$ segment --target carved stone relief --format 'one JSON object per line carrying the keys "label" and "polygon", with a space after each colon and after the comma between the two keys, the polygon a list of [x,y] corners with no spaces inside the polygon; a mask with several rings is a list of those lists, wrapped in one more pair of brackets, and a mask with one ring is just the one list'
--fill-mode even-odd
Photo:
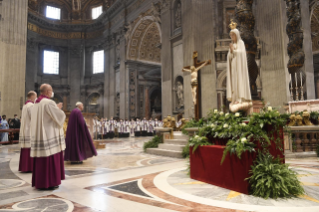
{"label": "carved stone relief", "polygon": [[182,13],[181,8],[181,3],[182,2],[178,1],[175,8],[174,14],[175,20],[174,18],[175,22],[175,29],[180,28],[182,25],[182,16],[181,11]]}

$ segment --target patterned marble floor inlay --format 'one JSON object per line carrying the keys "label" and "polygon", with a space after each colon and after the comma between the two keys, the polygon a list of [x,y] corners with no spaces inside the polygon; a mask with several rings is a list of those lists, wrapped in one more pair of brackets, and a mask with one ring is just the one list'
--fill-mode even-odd
{"label": "patterned marble floor inlay", "polygon": [[60,198],[54,195],[51,195],[43,197],[10,204],[0,206],[0,212],[96,212],[100,210],[95,210],[91,208],[83,206],[65,199]]}
{"label": "patterned marble floor inlay", "polygon": [[24,191],[20,190],[21,191],[16,191],[4,193],[0,193],[0,201],[8,199],[15,198],[23,196],[25,196],[30,195]]}
{"label": "patterned marble floor inlay", "polygon": [[73,176],[85,174],[90,174],[95,172],[96,171],[84,170],[69,170],[71,169],[67,170],[66,168],[65,173],[65,174],[69,176]]}
{"label": "patterned marble floor inlay", "polygon": [[139,186],[138,185],[138,180],[134,181],[117,185],[109,187],[107,188],[112,189],[118,191],[120,191],[132,194],[146,197],[151,198],[153,198],[141,190]]}

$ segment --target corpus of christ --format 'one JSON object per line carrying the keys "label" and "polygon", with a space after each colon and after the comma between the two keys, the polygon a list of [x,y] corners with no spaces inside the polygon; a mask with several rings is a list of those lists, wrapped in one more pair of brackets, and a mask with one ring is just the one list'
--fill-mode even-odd
{"label": "corpus of christ", "polygon": [[201,211],[236,212],[240,211],[319,212],[319,133],[319,0],[68,0],[0,0],[0,211],[104,212],[136,212]]}

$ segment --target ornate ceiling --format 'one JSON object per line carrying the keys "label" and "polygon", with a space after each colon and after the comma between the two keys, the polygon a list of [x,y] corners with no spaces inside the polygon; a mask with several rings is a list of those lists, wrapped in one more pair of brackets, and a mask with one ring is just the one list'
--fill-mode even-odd
{"label": "ornate ceiling", "polygon": [[90,20],[91,18],[91,11],[92,7],[101,6],[103,6],[103,11],[105,11],[117,0],[28,0],[29,4],[29,9],[36,13],[37,13],[42,16],[46,15],[45,14],[45,9],[47,5],[59,7],[61,10],[61,20],[63,21],[78,20]]}

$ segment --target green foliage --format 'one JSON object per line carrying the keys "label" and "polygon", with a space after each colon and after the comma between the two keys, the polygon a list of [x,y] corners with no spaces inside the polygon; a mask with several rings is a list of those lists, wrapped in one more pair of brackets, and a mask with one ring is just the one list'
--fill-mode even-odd
{"label": "green foliage", "polygon": [[186,135],[188,135],[188,133],[185,129],[189,128],[202,127],[204,124],[204,119],[199,119],[201,120],[197,121],[194,119],[190,119],[192,120],[188,121],[182,129],[182,133]]}
{"label": "green foliage", "polygon": [[304,194],[304,190],[299,181],[296,172],[288,168],[290,166],[287,164],[282,164],[279,159],[274,159],[274,157],[268,153],[266,154],[259,152],[256,160],[250,171],[251,176],[245,180],[248,180],[252,190],[252,195],[266,199],[271,198],[275,199],[280,198],[285,198],[302,195]]}
{"label": "green foliage", "polygon": [[189,142],[183,149],[182,154],[183,158],[185,158],[189,157],[190,153],[190,149]]}
{"label": "green foliage", "polygon": [[189,146],[192,147],[193,147],[193,149],[192,153],[194,153],[197,149],[200,146],[213,145],[209,142],[208,141],[207,137],[203,136],[200,136],[196,135],[192,137],[191,137],[189,141]]}
{"label": "green foliage", "polygon": [[157,148],[160,143],[162,143],[162,141],[161,137],[157,136],[155,136],[151,141],[144,143],[143,150],[144,148],[144,152],[145,152],[147,148]]}
{"label": "green foliage", "polygon": [[223,163],[228,153],[230,153],[230,155],[235,154],[236,154],[239,159],[241,159],[241,157],[242,153],[247,151],[251,152],[255,152],[255,148],[254,150],[255,144],[251,142],[249,142],[246,138],[242,138],[235,141],[233,140],[228,141],[225,149],[223,153],[223,158],[222,156],[221,164]]}

